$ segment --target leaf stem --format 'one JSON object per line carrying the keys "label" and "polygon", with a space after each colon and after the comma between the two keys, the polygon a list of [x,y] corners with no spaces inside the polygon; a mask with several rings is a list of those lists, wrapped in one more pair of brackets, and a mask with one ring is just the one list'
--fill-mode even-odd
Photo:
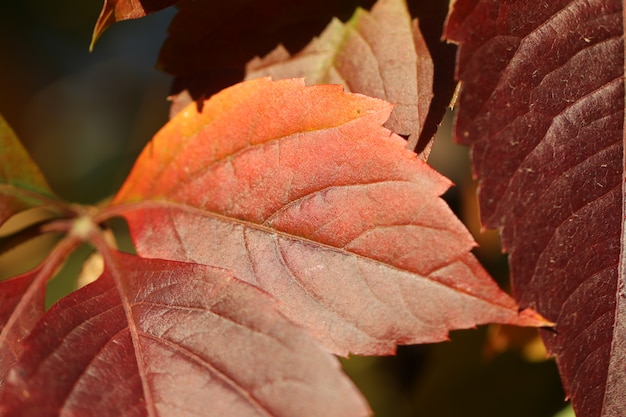
{"label": "leaf stem", "polygon": [[29,241],[45,233],[52,233],[53,231],[44,232],[42,227],[50,221],[48,218],[37,222],[7,236],[0,238],[0,256],[14,249],[20,245]]}

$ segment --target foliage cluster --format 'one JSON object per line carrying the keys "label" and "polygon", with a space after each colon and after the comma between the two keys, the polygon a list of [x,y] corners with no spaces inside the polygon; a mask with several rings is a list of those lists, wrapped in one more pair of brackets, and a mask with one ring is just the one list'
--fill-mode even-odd
{"label": "foliage cluster", "polygon": [[[578,417],[626,415],[626,285],[622,266],[624,79],[623,3],[615,0],[535,2],[527,1],[456,0],[448,12],[444,3],[397,0],[371,2],[303,0],[286,5],[281,1],[106,0],[93,35],[94,43],[113,22],[136,18],[176,4],[177,10],[159,58],[159,66],[174,76],[171,119],[146,146],[117,194],[97,206],[73,204],[57,196],[4,119],[0,119],[0,226],[24,210],[44,211],[45,219],[1,238],[1,248],[12,247],[41,233],[59,236],[57,245],[37,268],[0,282],[0,416],[96,415],[101,416],[365,416],[371,413],[367,401],[344,373],[335,355],[393,355],[397,346],[445,341],[450,331],[488,323],[540,327],[548,352],[556,358],[564,387]],[[452,184],[427,164],[434,134],[453,96],[456,80],[463,82],[457,104],[456,141],[471,146],[474,171],[480,182],[481,218],[484,226],[499,229],[509,258],[514,298],[501,290],[471,252],[476,242],[440,197]],[[92,246],[104,264],[93,279],[45,310],[46,285],[66,259],[83,242]],[[118,250],[109,228],[116,218],[126,220],[134,253]]]}

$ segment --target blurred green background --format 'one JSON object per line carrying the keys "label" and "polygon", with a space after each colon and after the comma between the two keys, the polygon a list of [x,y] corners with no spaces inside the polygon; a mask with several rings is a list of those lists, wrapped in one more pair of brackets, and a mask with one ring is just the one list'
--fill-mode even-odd
{"label": "blurred green background", "polygon": [[[88,50],[92,29],[102,6],[101,0],[68,1],[23,0],[0,3],[0,111],[22,140],[58,194],[71,201],[94,203],[112,194],[120,185],[142,147],[167,120],[170,78],[153,68],[169,22],[175,11],[171,8],[143,19],[116,24],[103,35],[91,54]],[[342,360],[346,369],[366,396],[378,417],[438,416],[523,417],[552,417],[565,406],[564,396],[554,362],[542,359],[541,346],[537,345],[536,332],[484,326],[476,330],[452,332],[451,342],[432,345],[400,347],[396,356],[380,358],[353,358]],[[443,125],[430,162],[457,184],[445,197],[468,225],[484,248],[476,253],[500,283],[506,287],[507,275],[505,258],[499,253],[497,238],[491,233],[481,238],[476,218],[475,183],[471,180],[467,150],[452,144],[449,116]],[[43,237],[25,257],[20,269],[31,267],[53,241]],[[83,247],[68,265],[64,276],[71,277],[80,269],[80,260],[90,252]],[[56,280],[55,294],[71,291],[75,283],[71,279]],[[0,260],[0,279],[13,274],[12,266],[4,255]]]}
{"label": "blurred green background", "polygon": [[121,183],[135,157],[146,142],[167,119],[168,104],[166,99],[169,89],[170,78],[153,68],[173,10],[167,10],[140,20],[120,23],[102,37],[91,54],[88,50],[92,29],[102,6],[101,0],[67,1],[25,0],[1,3],[0,9],[0,111],[28,148],[56,191],[62,196],[73,201],[91,203],[111,194]]}

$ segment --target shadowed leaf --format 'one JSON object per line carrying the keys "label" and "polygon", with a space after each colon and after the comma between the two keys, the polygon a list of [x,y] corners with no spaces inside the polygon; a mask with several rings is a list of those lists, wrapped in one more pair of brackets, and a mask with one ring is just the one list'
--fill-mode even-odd
{"label": "shadowed leaf", "polygon": [[17,366],[9,373],[0,403],[0,415],[29,415],[41,417],[65,415],[96,416],[264,416],[367,416],[369,412],[365,402],[341,371],[338,361],[316,346],[315,342],[275,311],[269,297],[256,289],[235,279],[227,271],[196,265],[145,259],[112,251],[105,255],[107,269],[98,280],[63,299],[50,310],[25,342],[25,349]]}
{"label": "shadowed leaf", "polygon": [[150,199],[155,201],[120,207],[118,211],[127,218],[138,252],[143,256],[184,260],[233,269],[237,277],[263,289],[280,300],[279,309],[294,321],[306,327],[335,353],[385,354],[393,352],[397,343],[416,343],[446,340],[448,330],[492,321],[533,325],[547,324],[530,311],[518,315],[518,305],[492,281],[469,252],[475,242],[439,197],[451,184],[405,148],[404,140],[381,127],[391,112],[391,104],[363,96],[344,93],[339,85],[304,86],[302,80],[273,81],[258,78],[229,88],[206,102],[201,115],[192,106],[177,115],[147,146],[114,202],[120,204]]}
{"label": "shadowed leaf", "polygon": [[246,62],[255,57],[265,55],[282,42],[288,50],[297,51],[304,47],[314,36],[318,35],[333,17],[348,19],[358,5],[370,6],[374,0],[302,0],[287,2],[280,0],[266,0],[262,2],[252,0],[208,1],[183,0],[178,3],[178,12],[167,31],[169,35],[160,52],[159,65],[163,70],[175,76],[172,90],[175,94],[188,89],[192,99],[201,102],[222,89],[243,80]]}
{"label": "shadowed leaf", "polygon": [[416,141],[426,118],[432,96],[433,65],[427,47],[421,34],[416,20],[412,21],[404,0],[379,0],[369,12],[359,8],[346,24],[334,18],[320,36],[316,38],[300,52],[292,57],[282,45],[262,59],[257,58],[248,62],[246,79],[270,76],[275,79],[304,77],[307,84],[342,84],[349,91],[383,99],[396,105],[384,127],[406,137],[413,135]]}
{"label": "shadowed leaf", "polygon": [[458,77],[463,83],[456,128],[457,140],[472,145],[473,165],[481,185],[480,197],[482,218],[486,226],[501,229],[504,248],[509,252],[514,293],[524,305],[530,305],[557,324],[556,331],[542,333],[548,349],[556,357],[565,388],[579,417],[625,415],[626,315],[623,268],[623,180],[624,70],[622,1],[612,0],[535,2],[521,1],[474,1],[458,0],[448,21],[447,38],[460,42]]}

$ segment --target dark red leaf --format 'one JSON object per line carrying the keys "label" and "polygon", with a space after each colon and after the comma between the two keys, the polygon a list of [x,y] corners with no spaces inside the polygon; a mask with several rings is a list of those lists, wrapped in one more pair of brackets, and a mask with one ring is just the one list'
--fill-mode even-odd
{"label": "dark red leaf", "polygon": [[346,24],[334,18],[320,36],[316,38],[301,51],[292,57],[282,45],[262,59],[256,58],[246,65],[247,79],[269,76],[276,79],[303,77],[307,84],[343,84],[345,90],[387,100],[396,106],[384,126],[404,137],[414,136],[412,141],[416,142],[426,118],[432,97],[433,65],[425,42],[418,27],[417,20],[412,21],[405,0],[379,0],[369,12],[359,8]]}
{"label": "dark red leaf", "polygon": [[261,2],[253,0],[208,1],[183,0],[178,3],[178,13],[174,18],[168,30],[169,35],[162,48],[159,59],[159,67],[176,77],[173,86],[173,92],[178,93],[186,89],[194,100],[202,101],[218,91],[243,79],[246,62],[257,56],[265,55],[281,42],[290,50],[297,51],[306,45],[312,37],[320,33],[333,16],[347,19],[359,4],[371,5],[374,0],[302,0],[286,2],[282,0],[266,0]]}
{"label": "dark red leaf", "polygon": [[303,81],[257,79],[231,87],[206,102],[200,115],[193,106],[178,114],[147,146],[114,202],[120,204],[146,200],[165,200],[185,205],[157,201],[117,208],[129,223],[138,252],[143,256],[184,260],[233,269],[236,276],[265,290],[281,301],[280,310],[294,321],[306,327],[334,353],[386,354],[394,351],[396,343],[415,343],[445,340],[449,329],[465,328],[492,321],[534,325],[547,324],[530,311],[518,316],[518,306],[491,280],[470,253],[474,240],[439,197],[451,184],[408,150],[403,140],[382,127],[391,110],[389,103],[359,95],[346,94],[336,85],[304,87]]}
{"label": "dark red leaf", "polygon": [[446,31],[448,38],[460,42],[458,77],[463,83],[456,128],[457,140],[472,145],[474,169],[481,182],[480,198],[483,221],[488,227],[501,228],[503,245],[509,253],[514,291],[522,304],[532,306],[558,324],[555,331],[542,333],[549,351],[556,356],[566,391],[571,396],[578,417],[626,415],[626,380],[624,376],[626,349],[626,285],[623,274],[623,178],[624,70],[622,2],[617,0],[532,2],[528,1],[459,1],[455,3]]}
{"label": "dark red leaf", "polygon": [[14,278],[0,282],[0,391],[3,387],[7,371],[16,363],[21,350],[20,341],[27,335],[44,312],[45,286],[39,286],[31,297],[15,311],[40,270],[35,270]]}
{"label": "dark red leaf", "polygon": [[[188,89],[192,99],[200,102],[218,91],[243,79],[245,64],[256,56],[264,56],[280,43],[292,53],[300,50],[324,29],[334,16],[344,22],[351,16],[357,6],[371,8],[374,0],[302,0],[287,2],[280,0],[267,0],[263,1],[241,0],[201,2],[193,0],[185,0],[178,3],[179,11],[169,27],[169,36],[164,45],[159,58],[159,66],[167,72],[175,76],[173,93],[177,94]],[[450,100],[454,86],[452,74],[456,48],[441,41],[442,24],[446,14],[446,1],[429,2],[410,2],[409,6],[414,16],[420,18],[420,27],[435,62],[435,105],[425,122],[424,139],[420,139],[420,143],[427,143],[432,138]]]}
{"label": "dark red leaf", "polygon": [[5,382],[7,372],[15,364],[23,349],[22,342],[45,312],[45,293],[46,283],[71,250],[77,245],[77,241],[73,239],[66,239],[60,243],[50,254],[42,264],[32,271],[4,281],[0,281],[0,391]]}
{"label": "dark red leaf", "polygon": [[110,251],[105,256],[107,268],[98,280],[63,299],[50,310],[25,342],[25,349],[17,366],[10,371],[0,404],[0,414],[4,416],[171,416],[181,417],[192,416],[364,416],[369,414],[367,405],[340,369],[338,361],[319,348],[314,341],[276,312],[270,298],[254,288],[235,279],[227,271],[198,265],[145,259]]}

